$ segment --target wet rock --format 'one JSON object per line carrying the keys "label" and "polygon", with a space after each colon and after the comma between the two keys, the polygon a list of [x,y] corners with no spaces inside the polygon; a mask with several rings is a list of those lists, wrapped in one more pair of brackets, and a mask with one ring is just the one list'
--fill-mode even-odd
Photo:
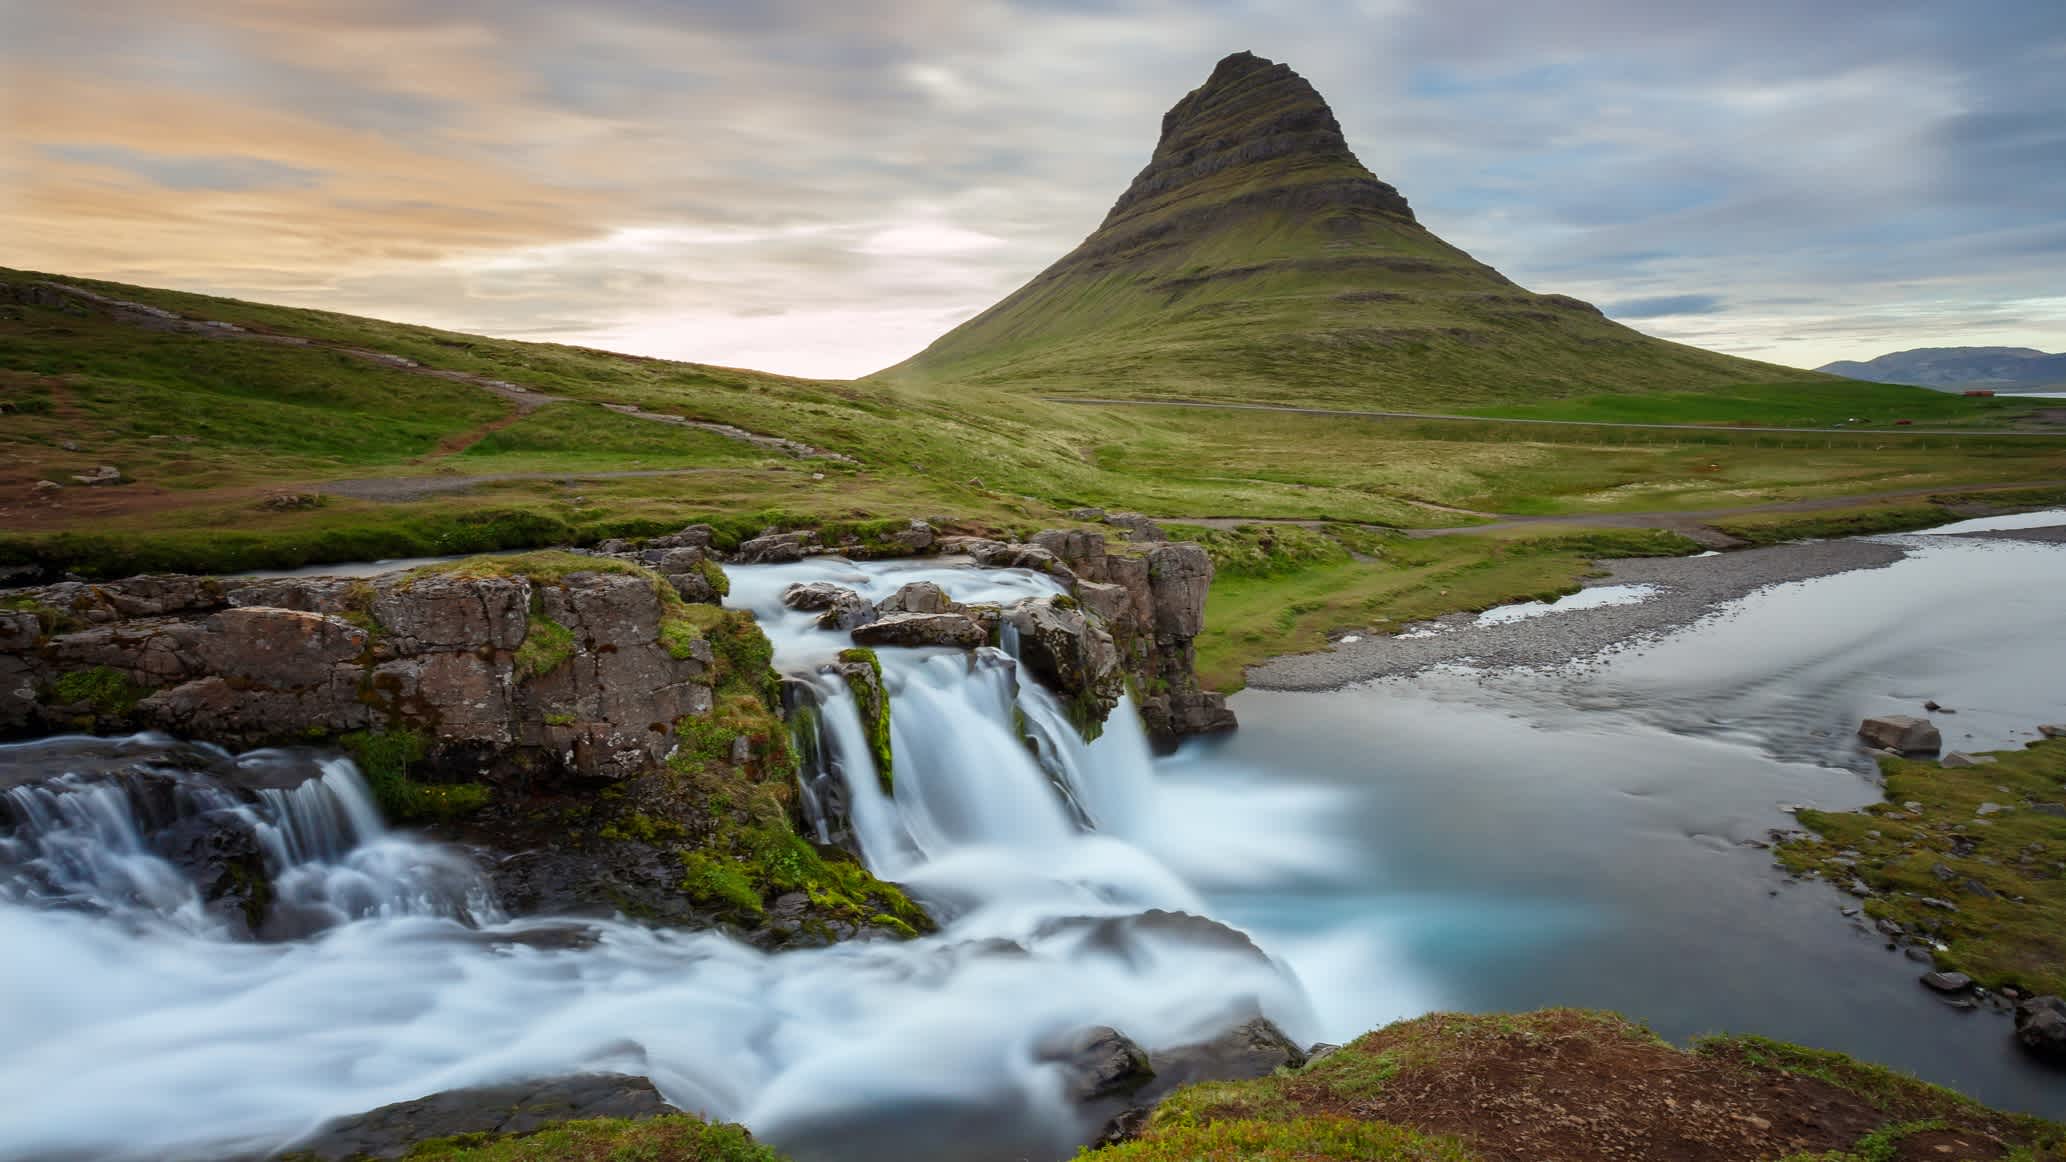
{"label": "wet rock", "polygon": [[1239,1081],[1268,1076],[1280,1068],[1296,1068],[1306,1064],[1306,1053],[1265,1017],[1255,1016],[1206,1041],[1150,1053],[1150,1064],[1156,1076],[1150,1090],[1157,1098],[1193,1082],[1207,1080]]}
{"label": "wet rock", "polygon": [[936,614],[960,612],[961,608],[938,585],[931,582],[921,581],[906,584],[876,606],[877,614],[885,616],[897,613]]}
{"label": "wet rock", "polygon": [[1116,704],[1122,687],[1117,650],[1109,633],[1091,622],[1080,609],[1061,606],[1053,598],[1021,602],[1006,612],[1006,619],[1018,632],[1021,659],[1033,672],[1065,696],[1087,698],[1100,704],[1099,718]]}
{"label": "wet rock", "polygon": [[395,1159],[405,1157],[413,1145],[431,1139],[466,1134],[512,1134],[528,1132],[561,1121],[604,1117],[640,1120],[681,1112],[667,1103],[648,1079],[618,1074],[586,1074],[565,1078],[447,1091],[330,1122],[289,1151],[327,1162],[361,1159]]}
{"label": "wet rock", "polygon": [[1036,1046],[1035,1059],[1060,1066],[1063,1073],[1065,1090],[1070,1099],[1080,1103],[1127,1096],[1147,1085],[1155,1077],[1147,1052],[1129,1038],[1109,1026],[1097,1026],[1050,1038]]}
{"label": "wet rock", "polygon": [[1933,991],[1944,994],[1961,994],[1971,991],[1974,982],[1965,973],[1940,971],[1925,974],[1919,978],[1922,984]]}
{"label": "wet rock", "polygon": [[2027,1051],[2041,1059],[2057,1064],[2066,1064],[2066,1001],[2057,996],[2041,996],[2022,1001],[2017,1005],[2015,1020],[2015,1036],[2018,1043]]}
{"label": "wet rock", "polygon": [[2066,725],[2058,724],[2044,724],[2037,728],[2040,735],[2048,739],[2066,738]]}
{"label": "wet rock", "polygon": [[785,606],[801,611],[822,611],[832,609],[844,598],[859,598],[852,589],[827,582],[793,583],[782,590],[781,599]]}
{"label": "wet rock", "polygon": [[263,930],[273,901],[273,888],[262,849],[250,827],[223,812],[187,816],[152,837],[152,845],[162,857],[180,869],[193,884],[210,911],[225,922],[235,938],[250,938]]}
{"label": "wet rock", "polygon": [[852,639],[859,644],[873,646],[943,646],[972,649],[985,643],[987,635],[976,622],[960,614],[897,613],[852,629]]}
{"label": "wet rock", "polygon": [[1895,751],[1904,755],[1936,753],[1941,747],[1941,734],[1929,720],[1906,715],[1890,715],[1864,719],[1858,730],[1859,736],[1872,745]]}

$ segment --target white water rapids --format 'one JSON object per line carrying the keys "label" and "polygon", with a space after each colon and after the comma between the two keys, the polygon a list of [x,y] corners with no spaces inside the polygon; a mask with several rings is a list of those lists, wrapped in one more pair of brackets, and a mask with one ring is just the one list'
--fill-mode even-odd
{"label": "white water rapids", "polygon": [[[767,955],[718,934],[659,931],[631,923],[501,918],[458,852],[382,829],[354,770],[334,758],[297,788],[228,794],[204,774],[178,769],[179,815],[231,812],[257,832],[281,900],[293,902],[307,934],[266,943],[237,939],[138,830],[146,812],[125,777],[81,773],[14,786],[0,832],[0,949],[0,1158],[197,1158],[278,1147],[334,1117],[461,1086],[599,1070],[644,1074],[682,1108],[737,1121],[801,1159],[1063,1156],[1082,1135],[1054,1067],[1034,1060],[1041,1038],[1090,1024],[1112,1024],[1150,1047],[1195,1040],[1258,1008],[1300,1040],[1322,1032],[1296,973],[1210,922],[1145,917],[1152,909],[1206,915],[1203,891],[1254,892],[1341,862],[1325,822],[1338,792],[1159,774],[1132,708],[1122,705],[1097,743],[1084,744],[1053,697],[1024,679],[1002,651],[882,650],[892,702],[895,796],[881,791],[851,698],[837,679],[819,675],[825,742],[837,756],[852,829],[872,870],[908,886],[947,920],[937,936]],[[934,579],[959,601],[1013,600],[1053,589],[1035,573],[819,561],[734,571],[735,601],[759,614],[785,671],[808,674],[848,642],[779,605],[779,591],[794,580],[836,579],[877,600],[908,580]],[[40,748],[85,744],[63,740],[0,749],[0,786]],[[1362,1007],[1378,1019],[1418,1007],[1396,987]],[[147,756],[169,739],[92,744]],[[556,939],[574,923],[592,940]]]}

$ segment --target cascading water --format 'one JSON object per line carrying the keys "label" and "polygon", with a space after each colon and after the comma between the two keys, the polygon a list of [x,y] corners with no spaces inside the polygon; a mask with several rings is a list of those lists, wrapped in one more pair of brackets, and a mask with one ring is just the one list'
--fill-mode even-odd
{"label": "cascading water", "polygon": [[[880,876],[905,884],[944,921],[934,937],[765,955],[718,934],[659,931],[624,922],[581,922],[591,939],[569,943],[529,938],[568,921],[502,918],[461,853],[382,829],[350,764],[332,758],[288,788],[224,770],[283,762],[182,747],[119,775],[87,769],[47,778],[63,740],[0,751],[0,764],[34,772],[8,794],[23,804],[0,851],[0,941],[41,954],[0,968],[0,1057],[0,1157],[174,1157],[278,1146],[334,1117],[461,1086],[603,1069],[645,1074],[683,1108],[741,1122],[800,1159],[1061,1157],[1089,1130],[1036,1046],[1058,1032],[1108,1023],[1153,1046],[1192,1041],[1258,1009],[1301,1038],[1319,1031],[1296,975],[1212,921],[1194,882],[1201,865],[1257,886],[1286,871],[1282,856],[1238,835],[1276,830],[1322,835],[1312,796],[1251,793],[1201,806],[1156,827],[1151,752],[1130,707],[1122,705],[1096,743],[1085,743],[1059,703],[1001,650],[880,650],[891,710],[895,792],[883,790],[853,694],[827,666],[849,640],[782,606],[778,594],[795,580],[835,580],[878,600],[911,580],[934,580],[963,602],[1009,602],[1058,590],[1033,572],[817,560],[733,571],[733,602],[754,610],[776,646],[776,664],[810,686],[802,796],[823,839],[845,838]],[[277,912],[300,918],[274,942],[248,942],[166,854],[166,832],[226,819],[258,840]],[[169,814],[138,793],[165,783],[174,789]]]}
{"label": "cascading water", "polygon": [[[124,740],[61,738],[7,749],[13,775],[0,799],[0,898],[18,906],[61,906],[142,922],[157,921],[207,938],[243,935],[262,910],[269,918],[264,935],[288,938],[368,917],[425,915],[467,920],[500,918],[484,876],[460,854],[391,837],[365,785],[348,761],[298,752],[260,751],[237,759],[215,748],[180,744],[162,736],[142,735]],[[239,918],[225,888],[253,907]]]}
{"label": "cascading water", "polygon": [[[599,1070],[643,1073],[682,1108],[739,1121],[800,1160],[1062,1157],[1080,1137],[1061,1079],[1037,1049],[1050,1034],[1108,1023],[1150,1046],[1182,1043],[1258,1006],[1296,1038],[1340,1040],[1393,1017],[1443,1007],[1501,1010],[1570,1003],[1620,1008],[1674,1036],[1730,1028],[1856,1052],[2013,1107],[2059,1117],[2057,1078],[2021,1063],[1997,1022],[1941,1007],[1870,931],[1845,931],[1825,884],[1786,885],[1762,844],[1785,802],[1849,809],[1879,794],[1849,770],[1791,760],[1786,741],[1932,698],[1959,707],[1957,745],[2000,748],[2055,714],[2066,549],[1938,537],[1901,565],[1774,588],[1648,646],[1557,676],[1447,677],[1327,694],[1246,693],[1242,732],[1155,759],[1124,709],[1087,745],[1049,695],[1013,674],[1008,652],[881,651],[893,712],[895,794],[883,793],[851,691],[824,670],[847,642],[778,602],[791,581],[835,580],[878,600],[910,580],[935,580],[962,602],[1011,601],[1055,590],[1037,574],[828,560],[733,570],[735,600],[756,610],[814,710],[805,787],[826,824],[887,877],[907,883],[944,921],[938,935],[767,955],[721,935],[549,918],[502,919],[473,890],[458,852],[368,826],[355,775],[289,754],[231,756],[163,740],[66,740],[0,750],[0,1159],[207,1158],[280,1146],[334,1117],[468,1085]],[[279,896],[329,901],[297,928],[240,940],[235,913],[193,885],[194,849],[261,862]],[[1268,956],[1206,920],[1173,920],[1156,907],[1206,913],[1245,929]]]}

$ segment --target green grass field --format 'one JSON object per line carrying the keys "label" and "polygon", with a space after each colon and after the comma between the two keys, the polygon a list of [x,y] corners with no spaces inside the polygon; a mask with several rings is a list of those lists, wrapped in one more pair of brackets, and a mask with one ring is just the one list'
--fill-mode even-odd
{"label": "green grass field", "polygon": [[[1321,645],[1332,630],[1372,628],[1569,589],[1596,555],[1659,550],[1640,529],[1607,532],[1612,544],[1572,542],[1590,516],[1738,509],[1781,502],[1971,485],[2066,481],[2066,438],[1914,437],[1883,432],[1791,434],[1615,428],[1588,413],[1588,425],[1554,426],[1053,403],[996,387],[817,381],[478,337],[338,315],[76,280],[112,296],[315,341],[308,346],[143,328],[93,311],[0,303],[0,563],[37,562],[99,576],[150,569],[226,570],[587,542],[707,521],[738,537],[770,526],[920,515],[1018,535],[1060,523],[1079,504],[1167,518],[1303,519],[1335,523],[1312,536],[1314,555],[1255,571],[1228,567],[1214,590],[1200,661],[1209,681],[1233,687],[1247,661]],[[1757,407],[1794,418],[1852,411],[1861,401],[1922,398],[1945,423],[2007,409],[1917,390],[1838,382],[1794,389],[1743,388],[1707,396],[1622,396],[1625,415],[1729,425]],[[325,482],[387,477],[454,478],[530,473],[545,478],[496,481],[413,500],[379,501],[320,494]],[[482,374],[566,398],[526,414],[480,388],[357,358],[325,345],[389,352],[441,370]],[[858,460],[793,459],[711,433],[619,415],[605,401],[787,437]],[[1350,526],[1408,529],[1484,523],[1474,512],[1569,517],[1569,525],[1418,542]],[[130,483],[38,496],[30,486],[103,464],[118,465]],[[1714,518],[1752,540],[1802,535],[1804,516]],[[1868,527],[1915,499],[1811,518],[1834,530]],[[1224,560],[1238,554],[1228,534],[1213,545]]]}
{"label": "green grass field", "polygon": [[1700,392],[1598,395],[1536,403],[1469,409],[1471,415],[1599,423],[1696,424],[1820,428],[1862,431],[1895,431],[1905,418],[1915,426],[1935,428],[2005,427],[2036,409],[2036,401],[2006,397],[1974,398],[1924,388],[1841,380],[1734,385]]}

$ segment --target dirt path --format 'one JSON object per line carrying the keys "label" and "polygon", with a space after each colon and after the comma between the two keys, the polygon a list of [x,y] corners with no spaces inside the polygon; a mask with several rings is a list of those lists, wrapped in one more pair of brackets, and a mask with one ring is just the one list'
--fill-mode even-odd
{"label": "dirt path", "polygon": [[1072,405],[1118,407],[1155,407],[1288,413],[1303,415],[1410,421],[1439,421],[1538,426],[1683,431],[1714,433],[1786,434],[1909,437],[2020,437],[2057,438],[2066,432],[2018,429],[1930,429],[1907,427],[1896,430],[1817,427],[1760,427],[1681,423],[1656,423],[1537,419],[1396,411],[1338,409],[1276,405],[1182,400],[1144,400],[1086,397],[1041,397],[1047,402]]}

